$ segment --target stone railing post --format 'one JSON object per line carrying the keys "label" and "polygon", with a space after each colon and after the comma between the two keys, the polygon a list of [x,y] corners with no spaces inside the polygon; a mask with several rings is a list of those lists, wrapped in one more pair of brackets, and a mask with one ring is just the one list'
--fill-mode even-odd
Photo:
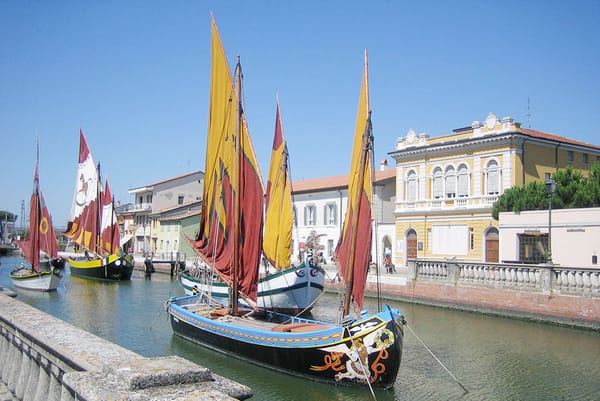
{"label": "stone railing post", "polygon": [[413,282],[417,280],[418,273],[417,260],[415,259],[410,259],[407,261],[408,273],[408,279]]}
{"label": "stone railing post", "polygon": [[553,279],[554,274],[552,265],[545,265],[539,266],[540,274],[540,284],[543,294],[549,295],[552,293]]}
{"label": "stone railing post", "polygon": [[460,267],[459,265],[455,259],[452,259],[447,261],[447,279],[449,283],[456,284],[459,282],[460,278]]}

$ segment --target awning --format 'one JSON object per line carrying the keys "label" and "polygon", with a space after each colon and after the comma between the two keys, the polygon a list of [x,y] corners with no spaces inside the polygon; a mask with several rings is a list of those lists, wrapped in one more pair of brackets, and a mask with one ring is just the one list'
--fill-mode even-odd
{"label": "awning", "polygon": [[120,246],[122,247],[133,238],[133,235],[129,234],[128,234],[121,237],[120,242]]}

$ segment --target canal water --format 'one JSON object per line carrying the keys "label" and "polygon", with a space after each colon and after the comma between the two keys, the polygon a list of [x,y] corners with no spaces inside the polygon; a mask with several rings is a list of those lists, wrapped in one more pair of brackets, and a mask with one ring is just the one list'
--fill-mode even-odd
{"label": "canal water", "polygon": [[[397,302],[389,302],[404,312],[409,326],[405,333],[404,354],[397,382],[391,391],[375,391],[376,400],[600,400],[600,333],[539,323]],[[16,289],[17,299],[81,328],[147,357],[178,355],[207,367],[214,372],[251,387],[257,400],[305,401],[309,400],[340,401],[373,399],[367,390],[328,385],[292,377],[246,363],[204,348],[175,336],[170,327],[163,303],[170,297],[184,294],[180,284],[167,274],[155,273],[149,281],[137,270],[130,282],[112,283],[97,282],[70,276],[68,268],[56,293],[36,293]],[[313,318],[336,320],[338,296],[325,293],[313,311]],[[2,257],[0,261],[0,287],[13,288],[8,274],[17,261],[12,257]],[[371,300],[366,305],[373,310],[377,307]],[[464,392],[461,385],[469,391]]]}

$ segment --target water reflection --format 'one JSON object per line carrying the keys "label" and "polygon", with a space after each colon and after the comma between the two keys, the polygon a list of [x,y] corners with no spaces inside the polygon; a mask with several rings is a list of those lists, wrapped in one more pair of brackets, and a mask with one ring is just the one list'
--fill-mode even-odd
{"label": "water reflection", "polygon": [[[462,389],[408,329],[405,334],[404,354],[397,382],[392,391],[376,391],[378,401],[399,400],[594,400],[600,392],[600,362],[600,333],[531,322],[396,302],[392,304],[403,311],[411,328],[470,392],[464,395]],[[268,370],[201,347],[173,335],[163,305],[170,296],[183,294],[181,286],[167,275],[155,274],[149,282],[136,270],[131,282],[115,283],[96,282],[66,275],[56,293],[34,293],[17,290],[19,299],[79,327],[148,357],[168,355],[178,355],[208,367],[214,372],[250,386],[254,390],[256,400],[366,400],[371,398],[368,391],[318,383]],[[319,302],[312,313],[315,317],[334,320],[337,315],[338,299],[337,295],[327,294]],[[6,260],[0,273],[0,285],[11,288]],[[366,305],[372,310],[377,306],[369,300]]]}

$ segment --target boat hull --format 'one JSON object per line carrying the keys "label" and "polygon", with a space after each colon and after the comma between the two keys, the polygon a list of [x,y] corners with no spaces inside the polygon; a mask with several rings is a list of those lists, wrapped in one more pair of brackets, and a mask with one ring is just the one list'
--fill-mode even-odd
{"label": "boat hull", "polygon": [[[318,267],[310,267],[303,264],[259,278],[258,293],[256,305],[261,308],[282,313],[293,314],[304,313],[310,311],[324,290],[325,275],[324,270]],[[213,300],[225,306],[229,306],[229,289],[226,283],[215,281],[210,285],[201,277],[196,276],[189,271],[185,271],[180,277],[181,283],[187,295],[193,295],[195,286],[198,292],[210,294]],[[244,301],[240,301],[241,306],[249,307]]]}
{"label": "boat hull", "polygon": [[67,263],[69,263],[71,275],[95,280],[124,281],[131,279],[134,266],[132,255],[119,255],[113,254],[103,258],[95,258],[89,259],[84,257],[74,258],[68,258]]}
{"label": "boat hull", "polygon": [[[193,312],[194,303],[200,296],[171,298],[167,306],[172,328],[175,334],[202,345],[253,363],[282,372],[336,384],[370,386],[386,389],[392,387],[396,379],[402,355],[403,328],[404,318],[398,311],[385,306],[384,311],[374,315],[364,317],[347,325],[335,326],[316,321],[288,316],[269,314],[262,330],[243,323],[243,318],[212,318],[201,312]],[[283,319],[293,319],[296,324],[288,325],[276,324]],[[280,328],[290,326],[290,331],[279,332]]]}
{"label": "boat hull", "polygon": [[61,279],[60,273],[56,271],[46,271],[36,272],[29,269],[24,269],[11,272],[10,275],[14,287],[26,290],[46,292],[54,291],[57,289]]}

